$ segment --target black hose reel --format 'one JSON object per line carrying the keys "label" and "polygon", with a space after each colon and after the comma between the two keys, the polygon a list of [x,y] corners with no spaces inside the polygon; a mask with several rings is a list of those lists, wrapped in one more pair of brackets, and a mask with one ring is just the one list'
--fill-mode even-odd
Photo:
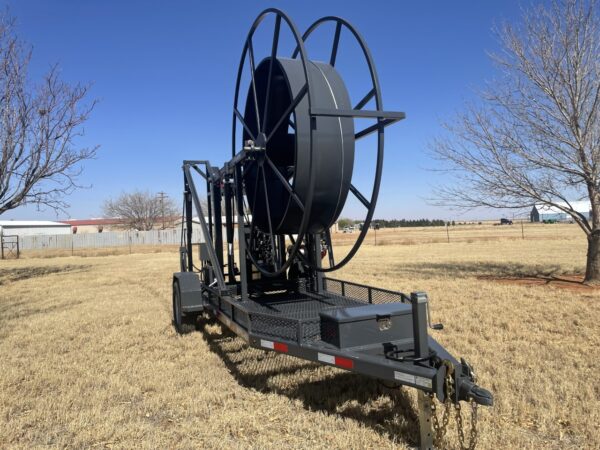
{"label": "black hose reel", "polygon": [[[250,146],[255,156],[244,161],[241,173],[245,199],[238,206],[248,220],[250,231],[246,245],[248,256],[262,274],[270,277],[282,275],[297,255],[307,265],[318,271],[337,270],[348,262],[359,248],[370,226],[378,196],[383,162],[384,127],[405,117],[403,113],[383,111],[380,87],[372,57],[363,39],[349,22],[336,17],[325,17],[316,21],[302,36],[287,15],[276,9],[267,9],[255,20],[246,39],[239,66],[235,93],[232,136],[232,156],[236,154],[241,146]],[[369,71],[371,84],[364,87],[364,97],[352,105],[347,87],[335,66],[342,30],[358,42]],[[354,195],[365,209],[363,227],[349,252],[339,261],[335,262],[329,230],[337,220],[349,195]],[[354,164],[355,141],[377,132],[376,166],[370,193],[362,193],[352,183]],[[316,29],[327,24],[334,24],[330,61],[310,60],[305,44]],[[254,58],[253,35],[267,16],[274,16],[274,29],[269,56],[258,62]],[[322,235],[329,252],[329,267],[321,267],[300,250],[307,235]],[[295,40],[295,49],[292,54],[282,55],[279,50],[279,38],[282,25],[288,27]],[[245,105],[240,105],[242,74],[249,65],[250,78]],[[355,129],[355,117],[366,117],[376,120],[373,125],[359,131]],[[241,143],[237,134],[238,121],[243,128]],[[376,110],[362,110],[371,100]],[[263,250],[269,246],[271,255],[266,257]]]}

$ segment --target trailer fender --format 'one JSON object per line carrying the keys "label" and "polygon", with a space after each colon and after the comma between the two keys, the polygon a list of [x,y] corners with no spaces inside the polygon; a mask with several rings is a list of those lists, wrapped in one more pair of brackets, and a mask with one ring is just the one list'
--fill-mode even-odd
{"label": "trailer fender", "polygon": [[201,312],[204,310],[205,302],[202,283],[197,273],[191,272],[177,272],[173,274],[173,283],[178,283],[181,297],[181,309],[183,313],[196,312]]}

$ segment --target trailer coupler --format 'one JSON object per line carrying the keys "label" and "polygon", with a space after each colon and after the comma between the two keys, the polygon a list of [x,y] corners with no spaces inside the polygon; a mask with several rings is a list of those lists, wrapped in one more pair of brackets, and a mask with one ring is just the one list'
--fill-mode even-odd
{"label": "trailer coupler", "polygon": [[483,406],[493,406],[493,396],[489,391],[481,387],[476,384],[476,377],[470,365],[462,358],[460,365],[455,372],[455,402],[464,401],[472,401]]}

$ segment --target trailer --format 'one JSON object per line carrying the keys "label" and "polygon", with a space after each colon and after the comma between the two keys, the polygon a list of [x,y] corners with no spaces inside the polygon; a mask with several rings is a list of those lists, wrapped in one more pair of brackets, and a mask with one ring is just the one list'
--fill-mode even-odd
{"label": "trailer", "polygon": [[[472,367],[464,360],[457,360],[427,333],[429,328],[440,330],[443,326],[431,323],[428,295],[423,292],[404,293],[365,285],[329,276],[353,258],[370,228],[381,183],[385,128],[405,118],[405,113],[383,110],[381,90],[371,54],[361,35],[350,23],[338,17],[321,17],[301,35],[287,14],[273,8],[263,11],[254,22],[245,41],[238,70],[232,118],[232,158],[221,167],[214,167],[208,160],[187,160],[182,163],[184,190],[180,271],[173,274],[173,324],[180,332],[202,314],[212,316],[253,347],[320,363],[418,390],[420,449],[439,448],[450,410],[468,402],[476,420],[477,405],[493,405],[492,393],[477,385]],[[370,76],[370,85],[365,87],[363,97],[353,103],[336,65],[341,33],[357,42]],[[350,194],[364,207],[363,225],[346,254],[340,257],[330,232]],[[368,136],[374,136],[375,169],[369,193],[358,189],[353,180],[355,142]],[[330,56],[326,62],[309,59],[307,45],[315,29],[329,27],[333,32]],[[268,56],[257,63],[252,38],[268,17],[274,26]],[[295,48],[291,54],[281,55],[279,43],[282,27],[287,27],[293,37]],[[192,229],[200,225],[203,242],[193,242]],[[357,131],[358,118],[371,119],[374,123]],[[440,402],[447,408],[443,419],[434,414]],[[475,447],[477,434],[473,427],[468,447]],[[250,80],[243,86],[244,75]]]}

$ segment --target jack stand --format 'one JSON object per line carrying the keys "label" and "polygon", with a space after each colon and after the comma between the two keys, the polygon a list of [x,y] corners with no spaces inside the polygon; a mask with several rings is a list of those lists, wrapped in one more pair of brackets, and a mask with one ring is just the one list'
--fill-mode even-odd
{"label": "jack stand", "polygon": [[433,441],[431,398],[424,392],[420,390],[418,392],[418,407],[419,429],[419,450],[434,450]]}

